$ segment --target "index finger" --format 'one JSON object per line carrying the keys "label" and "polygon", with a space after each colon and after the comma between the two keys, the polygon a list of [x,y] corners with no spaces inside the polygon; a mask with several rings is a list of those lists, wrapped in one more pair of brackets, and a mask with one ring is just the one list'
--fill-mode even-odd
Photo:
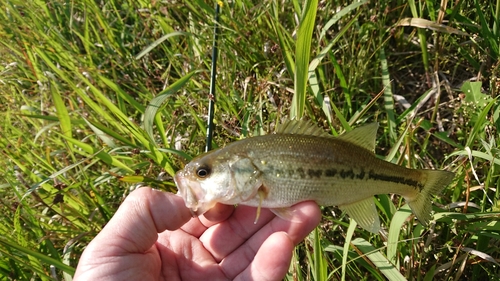
{"label": "index finger", "polygon": [[321,217],[321,213],[316,203],[312,202],[303,202],[290,207],[293,221],[284,220],[275,216],[270,210],[263,208],[258,222],[254,224],[256,208],[244,206],[238,206],[231,217],[225,221],[210,228],[199,238],[203,245],[214,257],[218,261],[220,261],[234,251],[252,237],[253,241],[252,246],[254,250],[258,249],[268,236],[274,232],[283,231],[287,232],[290,237],[295,244],[299,243],[319,222]]}
{"label": "index finger", "polygon": [[195,237],[199,237],[210,227],[225,220],[230,217],[234,210],[235,209],[233,205],[226,205],[218,203],[213,208],[209,210],[204,214],[198,217],[191,220],[180,228],[183,230],[183,231]]}

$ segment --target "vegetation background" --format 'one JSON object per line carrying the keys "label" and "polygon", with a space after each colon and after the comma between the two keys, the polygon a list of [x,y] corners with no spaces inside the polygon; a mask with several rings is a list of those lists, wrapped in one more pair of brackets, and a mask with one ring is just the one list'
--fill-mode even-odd
{"label": "vegetation background", "polygon": [[[499,90],[500,0],[445,1],[385,0],[377,1],[239,0],[221,2],[219,49],[217,73],[214,147],[239,139],[271,131],[282,118],[305,116],[335,135],[368,122],[380,121],[376,155],[406,167],[444,169],[456,172],[455,180],[435,201],[433,223],[425,229],[413,217],[399,196],[378,195],[377,205],[386,233],[375,236],[361,229],[335,208],[324,208],[324,221],[297,249],[286,280],[499,280],[500,233],[499,210]],[[171,175],[192,157],[203,152],[206,128],[209,85],[215,2],[196,0],[177,1],[3,0],[0,4],[0,106],[1,110],[0,209],[0,280],[70,280],[82,250],[111,217],[128,192],[144,184],[176,192]]]}

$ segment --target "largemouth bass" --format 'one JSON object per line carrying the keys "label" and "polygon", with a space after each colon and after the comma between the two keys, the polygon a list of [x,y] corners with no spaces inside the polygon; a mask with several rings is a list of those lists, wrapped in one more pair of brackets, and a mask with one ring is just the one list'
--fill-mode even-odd
{"label": "largemouth bass", "polygon": [[403,196],[420,222],[425,225],[431,219],[432,196],[441,192],[453,179],[454,173],[445,171],[408,169],[379,159],[374,154],[376,135],[378,124],[374,123],[353,130],[338,137],[331,136],[309,122],[293,120],[282,124],[275,134],[253,137],[237,141],[217,150],[212,151],[197,157],[175,174],[175,181],[178,187],[178,195],[182,196],[187,206],[196,215],[203,214],[217,203],[246,205],[251,206],[269,208],[278,215],[286,219],[286,208],[303,201],[312,200],[323,206],[337,206],[344,211],[362,227],[371,232],[379,232],[380,224],[373,197],[377,194],[395,193]]}

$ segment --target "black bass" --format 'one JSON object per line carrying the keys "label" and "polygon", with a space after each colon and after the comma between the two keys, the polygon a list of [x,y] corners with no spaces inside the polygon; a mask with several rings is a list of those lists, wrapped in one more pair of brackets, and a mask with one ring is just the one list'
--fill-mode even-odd
{"label": "black bass", "polygon": [[380,224],[374,201],[373,195],[392,193],[403,196],[420,222],[425,225],[431,218],[432,196],[441,192],[453,179],[454,173],[445,171],[408,169],[376,158],[374,152],[376,135],[378,124],[374,123],[353,130],[338,137],[331,136],[309,122],[292,120],[282,124],[275,134],[253,137],[234,142],[221,149],[215,150],[197,157],[175,174],[175,181],[178,187],[178,195],[182,196],[187,206],[195,215],[201,215],[217,203],[230,204],[239,204],[258,207],[271,208],[277,215],[287,217],[283,209],[303,201],[312,200],[323,206],[337,206],[344,211],[362,227],[371,232],[379,232]]}

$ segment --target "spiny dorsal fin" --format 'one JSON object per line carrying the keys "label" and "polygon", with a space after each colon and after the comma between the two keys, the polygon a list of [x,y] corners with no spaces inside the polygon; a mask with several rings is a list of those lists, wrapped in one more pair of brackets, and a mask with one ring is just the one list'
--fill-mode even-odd
{"label": "spiny dorsal fin", "polygon": [[370,151],[375,152],[375,147],[376,135],[379,123],[375,122],[355,129],[340,136],[338,138],[343,140],[357,145],[369,150]]}
{"label": "spiny dorsal fin", "polygon": [[277,128],[276,133],[279,134],[296,134],[309,135],[327,137],[331,137],[330,135],[314,124],[312,122],[304,120],[286,120]]}

